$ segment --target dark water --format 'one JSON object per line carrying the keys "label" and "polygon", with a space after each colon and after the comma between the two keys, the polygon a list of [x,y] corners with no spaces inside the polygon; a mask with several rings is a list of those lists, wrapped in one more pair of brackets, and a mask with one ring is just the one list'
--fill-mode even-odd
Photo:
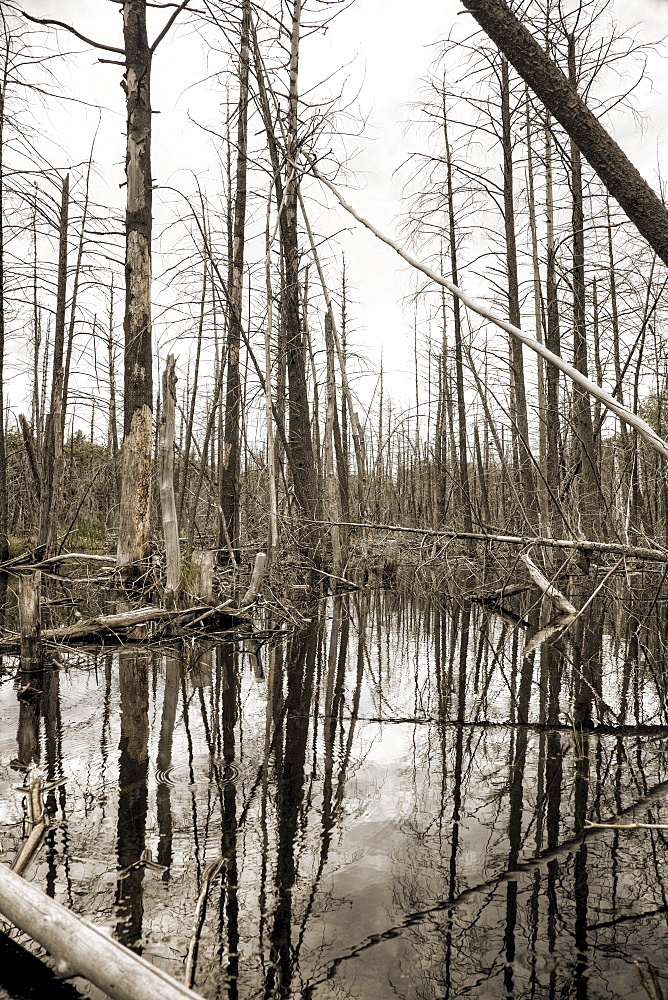
{"label": "dark water", "polygon": [[[181,979],[200,889],[211,878],[196,959],[195,987],[206,997],[400,998],[566,997],[589,998],[645,996],[635,962],[651,963],[664,990],[668,984],[668,878],[665,829],[590,829],[621,814],[623,823],[668,823],[668,762],[664,640],[668,633],[665,602],[651,586],[630,588],[610,584],[566,635],[525,658],[527,629],[476,603],[428,601],[388,592],[361,593],[319,602],[306,626],[256,650],[237,643],[185,644],[169,650],[63,654],[61,665],[45,672],[39,697],[19,701],[12,660],[0,688],[0,838],[9,861],[29,829],[22,786],[36,776],[67,781],[46,795],[54,822],[26,876],[67,906],[95,921]],[[532,614],[515,602],[514,614],[524,620]]]}

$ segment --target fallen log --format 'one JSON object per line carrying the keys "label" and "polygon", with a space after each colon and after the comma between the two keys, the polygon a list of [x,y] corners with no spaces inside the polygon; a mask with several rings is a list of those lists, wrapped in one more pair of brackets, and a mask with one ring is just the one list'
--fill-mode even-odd
{"label": "fallen log", "polygon": [[28,561],[35,556],[37,550],[31,550],[20,554],[0,563],[0,570],[5,570],[10,568],[34,570],[47,567],[70,560],[97,562],[111,565],[115,564],[115,557],[88,553],[68,552],[57,554],[42,560],[32,562]]}
{"label": "fallen log", "polygon": [[0,914],[46,949],[56,961],[55,972],[65,978],[81,975],[115,1000],[196,1000],[200,995],[187,988],[163,970],[126,948],[97,927],[46,895],[42,890],[10,870],[7,866],[0,864]]}
{"label": "fallen log", "polygon": [[[228,623],[227,628],[247,620],[246,609],[231,608],[225,604],[217,606],[201,605],[183,610],[170,610],[154,606],[149,606],[113,614],[99,616],[79,621],[69,625],[41,630],[41,642],[62,642],[108,636],[116,636],[143,624],[162,622],[186,627],[196,623],[200,625],[208,619],[217,619],[217,625],[222,617]],[[10,650],[20,646],[19,636],[12,635],[0,638],[0,651]]]}
{"label": "fallen log", "polygon": [[473,540],[503,544],[527,546],[542,546],[553,548],[624,555],[634,558],[668,563],[668,549],[634,546],[611,542],[601,542],[577,539],[563,539],[533,536],[520,536],[500,534],[489,532],[469,532],[452,530],[415,528],[396,525],[369,523],[318,521],[309,519],[311,523],[323,525],[337,525],[356,529],[389,531],[397,533],[417,534],[426,537],[441,537],[450,539]]}

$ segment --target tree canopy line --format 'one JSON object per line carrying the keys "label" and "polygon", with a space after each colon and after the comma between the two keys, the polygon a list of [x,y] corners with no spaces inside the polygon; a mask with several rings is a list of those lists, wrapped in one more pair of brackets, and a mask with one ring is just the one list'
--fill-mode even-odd
{"label": "tree canopy line", "polygon": [[[467,538],[546,539],[663,553],[668,541],[665,428],[668,372],[662,323],[668,262],[668,213],[663,202],[614,141],[602,118],[626,94],[609,96],[609,67],[633,65],[633,45],[613,28],[608,4],[462,0],[473,34],[441,42],[415,114],[425,143],[410,163],[404,242],[387,237],[349,205],[334,172],[335,134],[345,108],[299,100],[299,47],[333,14],[327,5],[295,1],[271,11],[249,1],[165,4],[161,25],[149,35],[146,0],[122,0],[122,36],[115,45],[33,10],[4,5],[0,104],[0,382],[21,330],[30,385],[22,413],[0,401],[0,563],[10,559],[10,539],[27,536],[45,559],[73,544],[107,544],[115,531],[117,569],[128,582],[143,575],[153,545],[167,550],[167,592],[178,591],[182,557],[205,548],[234,565],[249,551],[295,549],[303,559],[344,572],[367,524],[403,527]],[[177,194],[182,215],[163,230],[172,258],[160,280],[161,313],[175,312],[190,346],[168,357],[156,392],[152,310],[155,306],[152,131],[160,126],[151,98],[151,68],[184,23],[211,44],[227,78],[227,119],[212,129],[221,167],[222,208],[199,183]],[[362,403],[351,345],[350,276],[329,241],[315,230],[310,194],[335,199],[415,268],[415,407],[406,412],[388,394],[381,372],[372,402]],[[55,97],[29,75],[72,37],[122,69],[125,117],[125,251],[120,255],[116,218],[91,195],[96,156],[65,171],[46,164],[30,122],[31,104]],[[77,361],[77,339],[86,334],[88,361]],[[460,290],[480,286],[483,304]],[[122,297],[123,346],[117,338]]]}

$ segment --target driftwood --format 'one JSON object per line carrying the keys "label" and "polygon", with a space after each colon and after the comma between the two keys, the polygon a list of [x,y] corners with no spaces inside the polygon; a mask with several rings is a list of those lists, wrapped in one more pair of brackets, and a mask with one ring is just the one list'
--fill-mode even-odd
{"label": "driftwood", "polygon": [[[208,618],[219,618],[223,616],[230,621],[230,627],[245,620],[245,608],[231,608],[227,603],[219,606],[201,605],[181,611],[149,606],[108,615],[103,615],[79,621],[69,625],[42,630],[41,637],[42,642],[67,641],[117,635],[140,625],[157,622],[169,623],[173,626],[190,626],[204,622]],[[19,644],[19,636],[6,636],[0,640],[0,651],[16,648]]]}
{"label": "driftwood", "polygon": [[536,585],[553,603],[560,612],[566,616],[576,616],[577,610],[574,606],[545,576],[527,553],[521,553],[519,558],[524,564],[528,571],[531,578]]}
{"label": "driftwood", "polygon": [[[48,824],[43,798],[44,789],[40,778],[36,778],[30,789],[28,798],[32,828],[30,833],[11,865],[11,870],[18,875],[23,875],[40,846]],[[63,784],[62,780],[58,784]]]}
{"label": "driftwood", "polygon": [[80,974],[115,1000],[194,1000],[199,996],[165,972],[129,950],[92,924],[78,916],[48,896],[34,884],[28,882],[4,865],[0,864],[0,914],[35,940],[55,958],[57,974],[69,978]]}
{"label": "driftwood", "polygon": [[0,570],[8,570],[12,568],[24,570],[37,570],[70,560],[87,561],[106,563],[111,565],[115,563],[115,558],[111,556],[105,556],[86,553],[66,552],[54,555],[46,559],[30,562],[38,553],[40,549],[33,549],[18,555],[0,563]]}

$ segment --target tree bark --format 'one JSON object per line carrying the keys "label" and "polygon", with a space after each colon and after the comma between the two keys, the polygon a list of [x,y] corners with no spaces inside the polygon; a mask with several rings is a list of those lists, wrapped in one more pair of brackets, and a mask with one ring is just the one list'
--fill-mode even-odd
{"label": "tree bark", "polygon": [[127,580],[135,577],[142,571],[135,565],[149,555],[150,535],[153,399],[151,333],[151,257],[152,205],[150,80],[152,53],[148,43],[146,28],[146,0],[125,0],[123,7],[126,77],[127,142],[126,159],[127,192],[126,215],[126,289],[124,327],[125,339],[124,374],[124,435],[121,470],[121,495],[117,558],[117,567]]}
{"label": "tree bark", "polygon": [[[228,347],[227,375],[222,466],[219,470],[221,517],[225,519],[228,536],[233,549],[237,550],[239,546],[240,447],[241,404],[240,357],[246,205],[247,195],[247,154],[249,73],[250,1],[244,0],[242,7],[239,72],[239,95],[236,151],[237,155],[232,230],[232,253],[230,262],[228,286],[229,290]],[[218,546],[222,549],[220,536]]]}
{"label": "tree bark", "polygon": [[[581,154],[576,142],[570,141],[570,158],[572,202],[572,279],[573,301],[573,362],[578,371],[588,377],[588,359],[585,288],[584,210]],[[589,394],[575,383],[573,389],[573,428],[577,439],[572,460],[580,470],[577,479],[579,509],[583,532],[588,537],[594,537],[597,533],[596,527],[598,504],[598,476],[594,451],[593,427]],[[577,85],[575,41],[574,34],[568,34],[568,64],[570,83],[575,91]]]}
{"label": "tree bark", "polygon": [[166,558],[166,573],[165,606],[172,609],[175,605],[180,581],[181,562],[174,482],[174,458],[176,387],[175,364],[174,355],[169,355],[162,379],[162,410],[159,429],[160,489],[161,509]]}
{"label": "tree bark", "polygon": [[57,532],[63,462],[64,339],[65,329],[67,264],[67,241],[69,202],[69,174],[63,179],[59,226],[59,254],[53,354],[50,408],[45,427],[45,437],[42,458],[42,482],[38,545],[45,547],[43,555],[53,555]]}
{"label": "tree bark", "polygon": [[[472,530],[471,504],[469,490],[466,420],[466,405],[464,391],[462,340],[462,329],[460,303],[457,296],[453,296],[454,326],[455,339],[454,344],[458,425],[458,443],[459,463],[458,474],[461,499],[462,521],[465,533]],[[446,116],[444,106],[443,111],[443,122],[446,158],[448,218],[452,283],[458,284],[457,254],[452,175],[452,166]]]}
{"label": "tree bark", "polygon": [[[510,101],[510,84],[507,60],[502,57],[501,72],[501,91],[504,219],[509,309],[509,321],[517,326],[521,325],[515,222],[513,166]],[[517,451],[519,463],[519,479],[523,494],[523,512],[532,530],[536,530],[538,522],[537,498],[535,488],[529,433],[524,370],[523,348],[521,343],[511,337],[510,347],[512,379],[511,410],[513,421],[513,433],[517,440]]]}
{"label": "tree bark", "polygon": [[662,202],[579,95],[573,86],[532,35],[502,0],[460,0],[484,31],[503,53],[518,73],[562,126],[605,185],[664,263],[668,264],[668,211]]}
{"label": "tree bark", "polygon": [[[301,325],[299,293],[299,255],[297,221],[299,178],[290,161],[287,168],[283,211],[281,215],[281,235],[283,247],[285,274],[283,302],[285,311],[286,355],[288,384],[289,442],[292,460],[291,464],[296,498],[303,513],[313,517],[317,510],[317,496],[315,466],[310,426],[310,418],[305,369],[305,353]],[[287,151],[289,160],[294,162],[298,154],[298,92],[297,88],[301,6],[301,0],[295,0],[294,6],[289,73],[289,100],[287,122]]]}

